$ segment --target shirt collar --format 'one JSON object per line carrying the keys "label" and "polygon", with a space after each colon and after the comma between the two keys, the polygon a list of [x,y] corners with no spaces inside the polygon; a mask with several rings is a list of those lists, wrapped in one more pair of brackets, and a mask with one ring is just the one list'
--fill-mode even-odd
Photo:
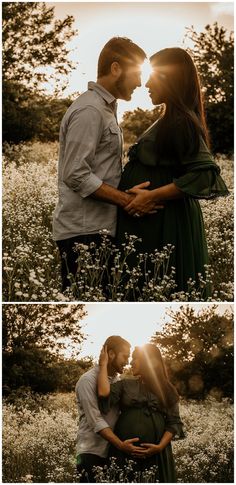
{"label": "shirt collar", "polygon": [[99,84],[95,82],[91,81],[89,82],[88,83],[88,90],[93,90],[97,92],[109,105],[116,106],[116,104],[117,102],[115,97],[103,87]]}

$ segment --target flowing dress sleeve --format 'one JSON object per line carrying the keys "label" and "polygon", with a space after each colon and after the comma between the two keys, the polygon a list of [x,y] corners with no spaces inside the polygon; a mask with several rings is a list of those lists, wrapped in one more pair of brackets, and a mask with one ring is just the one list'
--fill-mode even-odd
{"label": "flowing dress sleeve", "polygon": [[177,402],[173,407],[169,409],[166,415],[165,426],[165,431],[168,431],[174,434],[174,439],[183,439],[185,436],[183,429],[183,424],[180,418],[179,410],[179,406]]}
{"label": "flowing dress sleeve", "polygon": [[98,398],[100,411],[105,414],[109,412],[112,407],[118,405],[123,391],[123,382],[122,380],[111,384],[110,387],[110,392],[109,396],[105,397],[100,397]]}
{"label": "flowing dress sleeve", "polygon": [[220,174],[220,168],[214,161],[204,141],[200,140],[200,148],[198,153],[194,158],[183,160],[182,163],[183,175],[173,179],[174,184],[181,190],[191,197],[201,199],[211,199],[216,197],[229,195],[229,192]]}

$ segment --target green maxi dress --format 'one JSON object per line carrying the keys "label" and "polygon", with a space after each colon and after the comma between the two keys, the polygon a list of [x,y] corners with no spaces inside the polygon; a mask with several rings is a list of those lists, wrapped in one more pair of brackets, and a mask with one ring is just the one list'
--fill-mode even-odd
{"label": "green maxi dress", "polygon": [[[179,438],[183,438],[184,436],[178,408],[178,402],[172,409],[167,412],[163,410],[156,395],[149,391],[145,385],[140,379],[133,378],[127,378],[112,384],[109,399],[100,399],[100,404],[101,410],[105,413],[113,406],[118,406],[121,412],[115,427],[114,432],[122,441],[124,440],[138,437],[140,439],[139,444],[144,443],[153,443],[158,444],[165,431],[169,431]],[[114,447],[111,447],[110,456],[115,457],[117,466],[122,469],[127,468],[127,458],[134,460],[130,469],[129,481],[138,481],[134,479],[139,475],[139,481],[146,483],[145,474],[148,470],[152,473],[152,479],[147,481],[167,483],[176,483],[175,467],[171,444],[170,442],[162,452],[145,459],[135,459],[123,453]],[[156,471],[150,471],[153,466]]]}
{"label": "green maxi dress", "polygon": [[[126,242],[125,234],[134,235],[143,240],[136,247],[139,253],[151,253],[155,250],[161,250],[169,244],[175,247],[171,257],[169,266],[174,266],[176,270],[176,291],[187,291],[188,287],[187,282],[191,277],[196,282],[198,273],[205,274],[204,265],[208,264],[208,253],[203,218],[198,199],[210,199],[215,197],[228,195],[228,190],[220,175],[220,169],[215,163],[204,141],[200,139],[200,149],[198,154],[191,158],[183,159],[181,163],[177,163],[173,160],[163,158],[158,161],[156,156],[155,143],[158,122],[155,122],[129,150],[129,162],[125,165],[119,188],[125,190],[145,181],[151,181],[149,190],[173,183],[186,194],[184,198],[165,202],[164,209],[158,210],[156,214],[148,215],[138,218],[129,215],[123,210],[119,210],[118,216],[117,239],[118,246]],[[136,257],[131,255],[129,262],[130,266],[135,266]]]}

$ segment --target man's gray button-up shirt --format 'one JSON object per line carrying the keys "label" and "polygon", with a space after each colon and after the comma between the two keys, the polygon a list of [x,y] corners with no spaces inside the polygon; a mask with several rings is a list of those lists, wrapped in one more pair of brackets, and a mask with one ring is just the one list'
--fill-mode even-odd
{"label": "man's gray button-up shirt", "polygon": [[94,82],[89,82],[87,91],[74,101],[67,111],[62,120],[60,131],[60,149],[58,175],[59,200],[53,216],[53,234],[55,240],[61,240],[80,235],[95,234],[104,229],[108,230],[110,234],[114,237],[116,229],[117,207],[113,205],[96,199],[90,196],[104,183],[117,188],[120,182],[123,139],[122,134],[117,122],[116,113],[116,99],[100,85]]}
{"label": "man's gray button-up shirt", "polygon": [[[97,393],[97,381],[99,369],[99,365],[97,365],[85,373],[79,380],[76,385],[76,393],[79,415],[79,427],[77,437],[77,454],[86,453],[95,454],[102,457],[106,457],[108,453],[109,442],[99,435],[99,431],[109,427],[113,430],[119,416],[119,410],[118,406],[113,406],[105,416],[99,409]],[[119,379],[116,376],[109,379],[111,383],[115,382]]]}

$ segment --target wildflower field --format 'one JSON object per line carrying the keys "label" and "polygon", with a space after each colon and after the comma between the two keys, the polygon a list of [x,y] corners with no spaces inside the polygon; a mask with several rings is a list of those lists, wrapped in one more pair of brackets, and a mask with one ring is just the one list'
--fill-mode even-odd
{"label": "wildflower field", "polygon": [[[36,142],[17,145],[5,146],[3,164],[3,301],[55,301],[65,299],[69,300],[77,298],[76,292],[65,297],[60,294],[60,268],[58,252],[51,233],[52,215],[57,199],[57,170],[58,144]],[[223,156],[218,156],[216,161],[220,165],[222,175],[231,193],[229,197],[201,202],[207,235],[210,259],[210,267],[207,274],[208,281],[212,281],[213,299],[217,301],[233,301],[233,161]],[[200,301],[204,299],[202,290],[191,286],[188,293],[175,294],[172,275],[166,276],[165,269],[168,265],[169,252],[172,248],[165,248],[162,254],[156,256],[157,275],[155,281],[148,281],[144,290],[138,297],[139,301]],[[80,256],[80,272],[77,287],[80,291],[78,299],[85,301],[102,301],[106,299],[100,289],[102,270],[107,253],[101,249],[95,261],[91,261],[89,253],[82,248]],[[127,301],[127,293],[122,286],[122,272],[126,263],[120,259],[120,255],[115,252],[115,262],[110,285],[110,300]],[[138,265],[129,277],[134,288],[142,270]],[[127,251],[136,242],[131,240],[131,246],[127,243]]]}
{"label": "wildflower field", "polygon": [[[77,481],[75,474],[75,446],[78,418],[74,393],[68,394],[54,394],[43,397],[33,398],[32,395],[16,400],[13,405],[8,402],[3,403],[3,481],[8,483],[39,482],[69,483]],[[185,401],[181,402],[180,410],[186,433],[185,439],[173,442],[173,449],[176,462],[178,482],[193,483],[199,482],[204,483],[233,483],[233,405],[226,399],[219,402],[211,398],[204,401]],[[103,473],[99,472],[99,482],[127,482],[124,471],[118,471],[114,463],[108,470]],[[150,477],[148,473],[144,482],[152,482],[150,469]]]}

